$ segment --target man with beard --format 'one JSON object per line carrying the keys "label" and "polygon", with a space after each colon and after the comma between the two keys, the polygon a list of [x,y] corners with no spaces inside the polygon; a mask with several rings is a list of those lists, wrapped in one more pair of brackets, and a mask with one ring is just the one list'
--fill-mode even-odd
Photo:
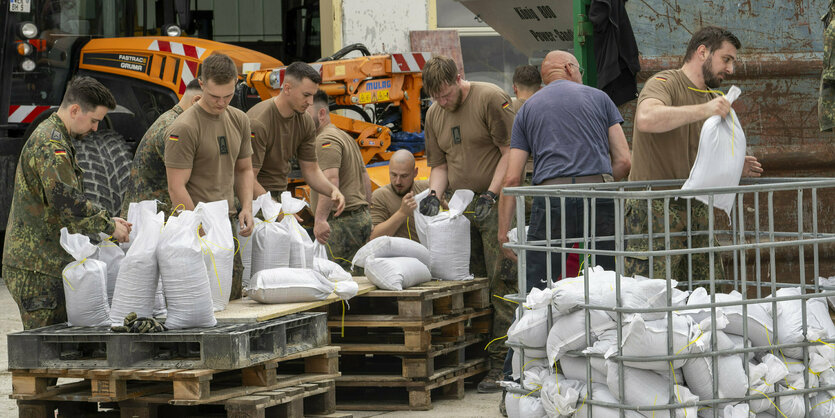
{"label": "man with beard", "polygon": [[[517,292],[516,264],[503,256],[496,238],[498,229],[498,210],[494,208],[507,168],[511,131],[515,114],[509,95],[493,84],[463,80],[454,61],[449,57],[437,56],[427,61],[422,73],[423,87],[434,102],[427,112],[425,120],[426,150],[430,174],[430,194],[422,200],[419,209],[422,215],[433,216],[439,212],[442,197],[450,198],[453,191],[465,189],[471,190],[476,194],[464,213],[470,223],[470,268],[475,277],[488,277],[491,294],[502,296]],[[506,349],[500,342],[489,345],[491,370],[478,386],[479,392],[493,392],[502,390],[497,381],[503,377],[502,370]],[[514,317],[515,305],[491,297],[494,313],[491,339],[504,336]]]}
{"label": "man with beard", "polygon": [[269,191],[277,199],[287,186],[287,176],[290,170],[290,158],[297,157],[303,179],[315,191],[329,196],[336,202],[335,206],[337,215],[343,210],[345,200],[339,189],[328,181],[318,166],[315,145],[316,130],[313,119],[305,112],[311,106],[321,80],[320,74],[308,64],[300,62],[294,62],[285,69],[284,83],[279,94],[274,98],[263,101],[251,108],[247,113],[251,121],[252,129],[252,163],[255,180],[253,190],[255,198]]}
{"label": "man with beard", "polygon": [[371,216],[373,225],[370,240],[381,236],[392,236],[406,238],[418,241],[413,213],[417,206],[413,197],[427,188],[429,184],[428,180],[414,180],[418,172],[413,154],[407,150],[402,149],[395,152],[390,159],[389,166],[390,183],[373,191],[371,202]]}
{"label": "man with beard", "polygon": [[[633,135],[632,169],[629,176],[629,181],[640,181],[688,178],[697,155],[702,124],[712,115],[726,116],[730,110],[730,103],[714,91],[726,77],[733,74],[740,42],[730,31],[716,27],[705,27],[696,32],[688,43],[683,66],[679,69],[662,71],[647,80],[638,98]],[[627,200],[625,212],[625,234],[648,234],[648,206],[645,200]],[[665,257],[656,257],[651,268],[647,256],[626,257],[625,274],[629,276],[636,274],[666,279]],[[687,230],[687,199],[669,201],[670,234]],[[706,231],[708,227],[708,206],[691,199],[690,228],[694,231]],[[692,279],[697,280],[709,279],[709,254],[703,253],[692,255]],[[684,256],[671,256],[672,279],[684,280],[688,279],[688,258]],[[652,200],[652,230],[657,234],[664,229],[664,200]],[[746,156],[742,176],[759,176],[762,171],[760,164],[754,156]],[[627,242],[627,251],[648,251],[648,239],[632,239]],[[691,248],[708,248],[708,236],[693,236]],[[671,249],[687,248],[687,237],[671,237]],[[715,278],[722,279],[724,275],[720,257],[715,257]],[[666,247],[663,236],[653,241],[653,250],[662,250]]]}

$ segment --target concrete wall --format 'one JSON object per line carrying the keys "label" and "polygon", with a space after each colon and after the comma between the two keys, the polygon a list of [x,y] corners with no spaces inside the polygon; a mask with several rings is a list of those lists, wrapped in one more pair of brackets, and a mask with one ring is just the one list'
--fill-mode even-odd
{"label": "concrete wall", "polygon": [[426,30],[430,28],[430,21],[434,12],[435,2],[431,0],[341,0],[341,7],[342,41],[340,47],[356,43],[364,43],[372,53],[388,53],[410,51],[409,32],[413,30]]}

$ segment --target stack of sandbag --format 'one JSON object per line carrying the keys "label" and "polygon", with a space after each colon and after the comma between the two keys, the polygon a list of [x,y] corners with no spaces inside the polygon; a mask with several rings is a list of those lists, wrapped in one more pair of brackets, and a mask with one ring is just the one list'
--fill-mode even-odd
{"label": "stack of sandbag", "polygon": [[[552,289],[541,290],[535,287],[528,295],[521,311],[521,316],[512,323],[507,332],[508,342],[514,345],[514,351],[512,361],[512,377],[517,380],[522,372],[522,361],[524,357],[526,369],[533,367],[547,367],[546,350],[547,330],[549,306],[552,300]],[[557,318],[557,311],[551,307],[551,323]]]}
{"label": "stack of sandbag", "polygon": [[[469,268],[471,247],[470,246],[470,223],[464,214],[467,207],[473,198],[474,194],[471,190],[458,190],[453,195],[448,205],[449,210],[441,212],[434,216],[426,216],[415,211],[415,225],[421,243],[428,248],[430,255],[429,269],[433,277],[442,280],[467,280],[472,279]],[[427,190],[415,196],[415,200],[418,206],[431,190]]]}
{"label": "stack of sandbag", "polygon": [[164,218],[164,213],[160,212],[156,214],[140,207],[136,210],[132,210],[129,214],[139,212],[133,219],[133,225],[131,233],[131,244],[121,264],[115,286],[110,314],[111,326],[122,326],[126,315],[134,311],[138,317],[151,317],[154,312],[156,293],[159,281],[159,268],[157,262],[157,249]]}
{"label": "stack of sandbag", "polygon": [[432,280],[429,266],[431,258],[429,250],[421,244],[408,239],[397,237],[382,236],[371,241],[359,249],[352,260],[352,265],[364,268],[369,281],[381,289],[399,291]]}
{"label": "stack of sandbag", "polygon": [[125,256],[125,252],[118,243],[114,241],[106,234],[100,233],[100,242],[97,246],[97,251],[93,257],[94,258],[105,263],[107,267],[107,284],[108,306],[112,303],[113,294],[121,263]]}
{"label": "stack of sandbag", "polygon": [[304,209],[308,204],[304,200],[293,198],[290,192],[282,192],[281,197],[281,209],[284,216],[281,223],[288,233],[290,245],[289,258],[289,267],[294,268],[312,268],[313,264],[314,243],[307,231],[303,228],[294,215]]}
{"label": "stack of sandbag", "polygon": [[264,218],[263,222],[256,223],[250,240],[251,254],[251,263],[250,278],[262,270],[283,267],[289,267],[290,263],[291,242],[289,233],[284,223],[278,220],[281,214],[282,205],[273,200],[269,192],[258,197],[253,205],[259,207]]}
{"label": "stack of sandbag", "polygon": [[226,200],[207,203],[201,203],[202,229],[205,235],[200,238],[204,263],[207,270],[209,287],[211,292],[214,311],[223,311],[229,302],[233,276],[235,245],[228,213],[228,204]]}
{"label": "stack of sandbag", "polygon": [[109,315],[110,307],[107,296],[107,266],[104,262],[91,258],[98,249],[85,234],[70,234],[66,228],[61,228],[60,244],[76,261],[69,263],[62,271],[67,317],[69,326],[100,326],[109,325],[110,321]]}
{"label": "stack of sandbag", "polygon": [[261,303],[269,304],[307,302],[326,299],[335,289],[335,285],[319,273],[311,269],[282,267],[262,270],[253,275],[247,293],[249,297]]}
{"label": "stack of sandbag", "polygon": [[334,292],[340,299],[347,300],[355,296],[358,292],[358,284],[353,280],[353,276],[338,264],[328,259],[324,245],[316,241],[314,244],[314,257],[312,269],[320,274],[334,284]]}
{"label": "stack of sandbag", "polygon": [[201,203],[192,211],[183,211],[177,216],[170,216],[160,235],[156,253],[166,299],[168,313],[165,324],[168,329],[176,329],[210,327],[216,324],[213,309],[212,296],[208,280],[207,270],[204,261],[199,230],[205,205]]}

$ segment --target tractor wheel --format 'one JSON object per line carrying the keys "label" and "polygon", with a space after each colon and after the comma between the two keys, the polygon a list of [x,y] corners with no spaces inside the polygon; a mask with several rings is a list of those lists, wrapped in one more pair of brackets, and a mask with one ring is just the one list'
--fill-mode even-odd
{"label": "tractor wheel", "polygon": [[122,198],[127,188],[132,160],[128,145],[118,132],[111,130],[103,130],[92,132],[83,139],[75,142],[79,166],[84,170],[83,178],[85,194],[91,200],[102,206],[113,216],[118,216],[121,210]]}

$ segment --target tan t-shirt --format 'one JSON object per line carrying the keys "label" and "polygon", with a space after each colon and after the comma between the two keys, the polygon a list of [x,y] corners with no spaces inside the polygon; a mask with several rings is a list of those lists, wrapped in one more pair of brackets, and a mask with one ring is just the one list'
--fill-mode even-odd
{"label": "tan t-shirt", "polygon": [[247,113],[251,121],[253,136],[252,144],[253,152],[252,160],[253,168],[260,169],[256,180],[268,191],[278,193],[286,190],[290,168],[289,160],[295,156],[300,160],[316,162],[315,141],[315,127],[313,119],[307,113],[295,114],[288,118],[282,117],[273,99],[268,99],[253,106]]}
{"label": "tan t-shirt", "polygon": [[469,189],[478,194],[488,189],[501,156],[500,147],[510,145],[511,131],[515,113],[509,96],[502,90],[493,84],[477,82],[471,82],[470,92],[455,112],[449,112],[434,102],[428,111],[425,119],[426,151],[430,168],[446,163],[448,167],[448,181],[450,190]]}
{"label": "tan t-shirt", "polygon": [[[316,151],[319,167],[323,170],[337,167],[339,174],[339,188],[345,198],[345,211],[357,209],[363,206],[368,206],[365,193],[365,185],[364,181],[365,165],[358,145],[352,137],[334,125],[329,123],[316,137]],[[312,207],[316,208],[318,197],[317,192],[311,192]]]}
{"label": "tan t-shirt", "polygon": [[211,202],[221,200],[228,200],[230,214],[235,214],[234,197],[234,172],[236,161],[251,157],[252,151],[250,140],[251,130],[249,120],[244,112],[230,106],[220,115],[214,115],[207,112],[198,104],[192,106],[176,119],[167,130],[164,155],[166,167],[192,170],[186,188],[195,205],[200,202]]}
{"label": "tan t-shirt", "polygon": [[[664,133],[646,133],[634,128],[632,142],[632,166],[629,181],[638,181],[672,179],[687,179],[697,154],[701,130],[704,120],[688,124]],[[715,95],[711,93],[704,93],[691,90],[697,88],[681,70],[663,70],[647,80],[638,98],[638,104],[649,98],[658,99],[666,106],[682,106],[703,104],[713,99]]]}
{"label": "tan t-shirt", "polygon": [[[372,195],[372,199],[370,211],[373,227],[386,221],[401,208],[402,196],[397,195],[390,183],[375,190]],[[397,237],[408,238],[418,242],[418,236],[415,227],[414,215],[412,214],[402,223],[393,236]],[[429,180],[415,180],[410,191],[416,195],[429,187]]]}

